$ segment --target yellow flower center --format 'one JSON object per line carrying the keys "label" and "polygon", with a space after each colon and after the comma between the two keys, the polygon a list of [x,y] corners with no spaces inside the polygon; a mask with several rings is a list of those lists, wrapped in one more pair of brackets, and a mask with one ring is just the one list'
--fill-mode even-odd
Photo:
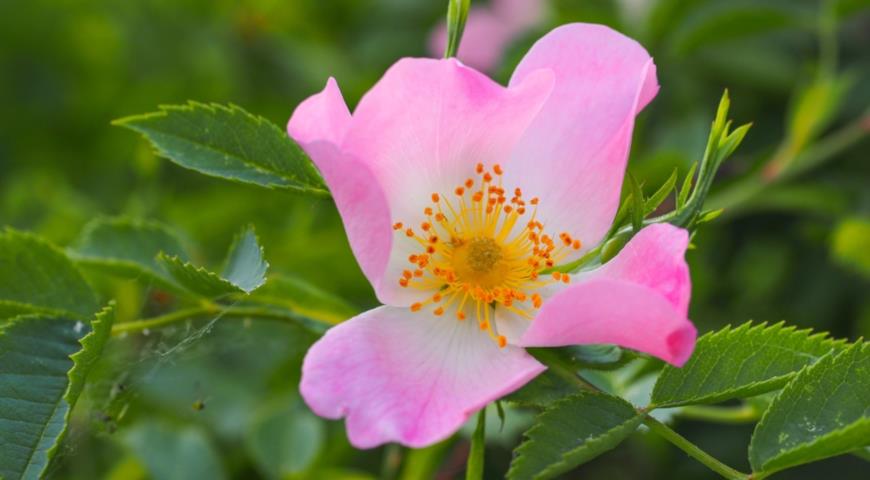
{"label": "yellow flower center", "polygon": [[[452,199],[438,193],[431,194],[432,206],[424,209],[425,220],[419,226],[419,230],[396,223],[394,229],[419,245],[422,251],[409,256],[410,269],[404,270],[399,282],[401,286],[430,292],[429,298],[410,306],[415,312],[431,306],[434,314],[440,316],[450,309],[460,321],[473,314],[482,330],[486,330],[502,347],[506,345],[506,338],[498,333],[491,311],[499,306],[528,319],[533,318],[532,310],[541,307],[542,297],[535,291],[554,282],[570,282],[567,274],[556,272],[543,278],[539,277],[540,271],[554,266],[572,251],[581,249],[581,242],[565,232],[559,234],[558,242],[544,232],[544,226],[537,218],[538,198],[524,201],[521,189],[515,188],[509,200],[502,185],[502,167],[494,165],[491,173],[480,163],[475,169],[478,179],[469,178],[454,190]],[[526,221],[527,208],[531,209]]]}

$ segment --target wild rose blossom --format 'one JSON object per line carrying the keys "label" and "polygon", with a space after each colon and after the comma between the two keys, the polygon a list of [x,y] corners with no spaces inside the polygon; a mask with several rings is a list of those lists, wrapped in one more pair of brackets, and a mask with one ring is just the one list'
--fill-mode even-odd
{"label": "wild rose blossom", "polygon": [[656,95],[658,88],[653,60],[638,43],[604,26],[573,23],[556,29],[534,44],[505,88],[454,59],[403,59],[394,64],[350,113],[333,78],[321,92],[300,103],[288,124],[288,133],[302,145],[324,175],[342,218],[353,252],[382,305],[329,330],[308,352],[303,367],[300,392],[314,413],[330,419],[345,418],[349,441],[358,448],[368,448],[392,441],[418,448],[449,437],[478,409],[525,384],[546,369],[522,347],[609,343],[641,351],[682,366],[695,346],[696,330],[687,317],[691,281],[684,258],[688,232],[663,223],[644,228],[607,265],[573,275],[544,272],[550,267],[576,259],[602,239],[615,217],[636,114]]}
{"label": "wild rose blossom", "polygon": [[[486,6],[474,6],[469,10],[463,35],[464,41],[460,44],[457,57],[467,65],[482,71],[490,71],[496,67],[505,50],[516,37],[541,22],[546,14],[546,6],[544,0],[493,0]],[[447,46],[447,23],[441,23],[433,31],[429,39],[429,51],[434,56],[440,56]]]}

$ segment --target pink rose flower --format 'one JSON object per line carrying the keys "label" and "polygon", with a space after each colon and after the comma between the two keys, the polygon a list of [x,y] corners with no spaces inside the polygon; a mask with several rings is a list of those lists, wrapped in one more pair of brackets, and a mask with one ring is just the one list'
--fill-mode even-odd
{"label": "pink rose flower", "polygon": [[692,353],[697,332],[687,317],[691,281],[684,257],[688,232],[666,224],[651,225],[638,233],[613,260],[596,269],[572,275],[542,273],[548,268],[577,258],[600,241],[612,223],[618,204],[636,114],[656,95],[658,88],[653,60],[638,43],[604,26],[574,23],[556,29],[535,43],[505,88],[454,59],[402,59],[392,66],[350,114],[334,79],[329,79],[324,90],[301,103],[288,123],[288,132],[312,158],[328,183],[359,265],[383,304],[329,330],[308,352],[303,367],[300,392],[314,413],[330,419],[345,418],[349,441],[358,448],[369,448],[391,441],[418,448],[450,437],[476,410],[524,385],[546,369],[522,347],[607,343],[642,351],[681,366]]}
{"label": "pink rose flower", "polygon": [[[469,10],[463,36],[464,40],[460,45],[457,55],[465,64],[482,71],[491,71],[496,67],[505,50],[516,37],[541,21],[545,13],[544,0],[492,0],[489,6],[475,6]],[[441,23],[433,31],[429,39],[429,52],[436,57],[441,57],[447,45],[447,29],[445,23]]]}

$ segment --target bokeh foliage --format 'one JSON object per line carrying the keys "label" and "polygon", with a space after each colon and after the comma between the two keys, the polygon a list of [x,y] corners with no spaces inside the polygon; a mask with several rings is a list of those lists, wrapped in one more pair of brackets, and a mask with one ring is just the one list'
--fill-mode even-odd
{"label": "bokeh foliage", "polygon": [[[281,279],[257,294],[309,300],[298,306],[340,318],[375,304],[373,294],[353,261],[331,200],[236,184],[190,172],[157,157],[143,140],[109,123],[115,119],[190,100],[234,104],[283,126],[296,104],[335,76],[351,106],[400,56],[424,56],[429,30],[443,18],[446,2],[409,0],[88,0],[6,0],[0,8],[0,224],[34,232],[75,253],[89,239],[86,224],[104,215],[161,221],[178,232],[193,264],[219,266],[235,234],[245,225],[254,224],[273,274]],[[553,0],[547,22],[516,39],[494,76],[503,82],[532,41],[557,24],[583,20],[608,24],[638,39],[655,56],[662,91],[638,122],[630,169],[651,193],[678,167],[681,177],[703,152],[706,133],[722,88],[731,90],[732,118],[755,124],[737,155],[726,163],[707,206],[726,208],[723,215],[700,231],[689,254],[694,286],[691,317],[703,332],[753,319],[829,331],[837,338],[870,337],[870,165],[867,161],[870,95],[870,17],[867,0],[621,0]],[[50,471],[55,478],[282,477],[305,474],[312,478],[369,478],[391,472],[394,450],[355,451],[347,444],[340,424],[320,421],[309,413],[296,394],[301,359],[315,335],[304,329],[281,323],[219,320],[123,337],[109,343],[78,405],[68,439]],[[709,473],[679,452],[655,448],[656,438],[638,437],[578,470],[587,478],[698,478]],[[170,312],[181,298],[158,282],[136,277],[120,280],[91,267],[87,279],[107,298],[116,298],[116,323]],[[679,431],[729,464],[747,469],[745,448],[751,426],[714,427],[684,421]],[[490,421],[486,473],[494,478],[505,473],[510,453],[530,419],[510,410],[503,430]],[[817,478],[824,469],[836,470],[839,478],[863,478],[859,459],[842,457],[788,472],[789,478]],[[446,476],[462,473],[467,437],[440,449],[441,470]],[[155,469],[177,464],[169,473]]]}

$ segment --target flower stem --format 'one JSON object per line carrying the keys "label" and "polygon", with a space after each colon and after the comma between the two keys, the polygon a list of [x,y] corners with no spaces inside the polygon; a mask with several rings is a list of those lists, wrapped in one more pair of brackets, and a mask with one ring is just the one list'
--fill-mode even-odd
{"label": "flower stem", "polygon": [[456,56],[464,30],[470,4],[470,0],[448,0],[447,25],[447,43],[444,58],[450,58]]}
{"label": "flower stem", "polygon": [[[753,478],[726,465],[710,455],[669,427],[648,415],[647,411],[643,409],[638,409],[644,416],[644,424],[651,430],[715,472],[730,480],[745,480]],[[535,349],[530,352],[553,372],[569,382],[581,390],[602,391],[575,373],[572,368],[566,365],[555,355],[551,351],[543,349]]]}
{"label": "flower stem", "polygon": [[652,417],[647,415],[644,419],[644,424],[652,431],[682,450],[687,454],[723,477],[730,480],[747,480],[749,476],[730,467],[719,461],[673,430]]}
{"label": "flower stem", "polygon": [[303,323],[302,319],[295,314],[262,307],[242,306],[222,306],[208,303],[202,306],[183,309],[163,315],[150,318],[115,324],[112,329],[112,335],[118,335],[124,333],[137,332],[169,325],[200,317],[211,316],[219,316],[237,318],[254,318],[287,321],[293,323]]}

